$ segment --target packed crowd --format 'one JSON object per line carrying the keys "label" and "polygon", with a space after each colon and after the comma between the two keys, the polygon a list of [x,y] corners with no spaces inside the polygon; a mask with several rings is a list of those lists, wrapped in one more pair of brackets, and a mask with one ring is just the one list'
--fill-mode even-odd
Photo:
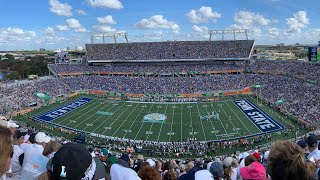
{"label": "packed crowd", "polygon": [[196,72],[194,71],[202,72],[211,71],[234,70],[238,70],[243,69],[244,65],[243,65],[226,64],[219,62],[207,64],[187,64],[157,65],[152,65],[140,64],[124,65],[102,66],[90,66],[83,64],[49,64],[48,67],[53,71],[58,74],[65,73],[74,73],[95,72],[132,72],[145,73],[149,72],[156,73],[168,73],[191,72]]}
{"label": "packed crowd", "polygon": [[248,59],[253,46],[254,41],[250,40],[238,40],[236,41],[184,41],[162,42],[153,42],[131,43],[102,44],[86,44],[87,58],[88,61],[93,60],[110,60],[114,61],[137,60],[144,60],[151,61],[149,60],[176,59],[223,59],[227,58],[240,59],[238,58]]}
{"label": "packed crowd", "polygon": [[297,142],[287,141],[281,141],[274,143],[271,147],[262,149],[253,149],[243,152],[229,155],[212,157],[213,156],[204,156],[185,159],[174,159],[146,157],[140,154],[132,154],[131,151],[120,153],[112,150],[112,147],[89,147],[82,144],[78,144],[59,138],[53,138],[42,132],[36,132],[30,128],[20,127],[15,122],[5,121],[0,121],[0,180],[7,180],[21,179],[26,180],[70,179],[79,180],[83,179],[88,180],[138,180],[236,180],[240,179],[257,180],[318,180],[320,176],[320,153],[317,135],[311,134]]}
{"label": "packed crowd", "polygon": [[51,70],[58,74],[65,73],[73,73],[96,72],[135,72],[144,73],[149,72],[161,74],[162,73],[168,73],[193,72],[206,72],[211,71],[234,70],[250,70],[267,71],[279,73],[279,72],[285,75],[290,75],[298,77],[306,78],[312,80],[320,82],[320,70],[319,72],[320,65],[308,62],[290,61],[271,61],[267,60],[263,61],[260,60],[252,64],[239,63],[235,64],[231,63],[227,64],[216,62],[209,64],[190,64],[180,65],[176,64],[168,65],[147,65],[143,64],[129,65],[98,66],[89,66],[82,64],[50,64],[49,67]]}
{"label": "packed crowd", "polygon": [[285,102],[282,104],[282,108],[291,114],[303,120],[313,123],[320,121],[320,95],[319,86],[315,84],[310,84],[305,81],[284,76],[265,74],[225,74],[221,75],[182,77],[160,77],[116,76],[85,76],[87,75],[78,76],[60,77],[48,80],[40,80],[29,83],[7,86],[0,89],[0,101],[3,108],[0,108],[0,115],[5,113],[10,109],[15,111],[24,109],[31,103],[36,102],[40,104],[44,102],[34,96],[34,92],[45,92],[51,96],[56,96],[60,94],[67,94],[79,90],[97,90],[121,93],[146,94],[174,94],[197,93],[206,93],[214,91],[224,91],[241,89],[258,83],[263,86],[256,92],[270,103],[273,103],[282,98],[285,98]]}

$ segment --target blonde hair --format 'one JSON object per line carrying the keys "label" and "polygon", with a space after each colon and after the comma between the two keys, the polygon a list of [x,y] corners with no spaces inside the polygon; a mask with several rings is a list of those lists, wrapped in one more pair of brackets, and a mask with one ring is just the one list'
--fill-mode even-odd
{"label": "blonde hair", "polygon": [[309,180],[311,176],[310,175],[311,173],[304,154],[302,150],[299,146],[292,142],[288,141],[280,141],[275,143],[272,147],[269,155],[268,158],[267,168],[271,177],[272,180],[299,180],[303,179],[305,180]]}
{"label": "blonde hair", "polygon": [[47,156],[54,152],[58,150],[62,145],[56,141],[50,141],[45,147],[43,153],[44,156]]}
{"label": "blonde hair", "polygon": [[12,143],[13,143],[12,132],[7,128],[0,128],[0,176],[2,176],[8,169],[7,165],[6,165],[8,158],[11,158],[13,152],[13,148]]}

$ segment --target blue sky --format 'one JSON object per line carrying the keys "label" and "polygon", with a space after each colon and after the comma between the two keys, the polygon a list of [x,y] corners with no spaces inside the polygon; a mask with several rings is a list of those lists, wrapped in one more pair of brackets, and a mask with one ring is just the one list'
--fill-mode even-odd
{"label": "blue sky", "polygon": [[[33,0],[29,1],[17,0],[0,0],[0,8],[0,50],[33,49],[45,48],[50,49],[66,48],[67,47],[74,48],[90,42],[90,35],[94,33],[127,32],[129,41],[183,40],[203,40],[208,38],[207,32],[211,29],[219,30],[226,29],[249,29],[249,39],[256,39],[256,44],[274,44],[278,43],[293,44],[297,42],[304,44],[317,43],[320,38],[320,17],[319,10],[320,0],[310,0],[306,1],[298,0],[194,0],[106,0]],[[240,34],[238,38],[245,38]],[[95,42],[102,42],[96,38]],[[111,42],[111,38],[106,40]]]}

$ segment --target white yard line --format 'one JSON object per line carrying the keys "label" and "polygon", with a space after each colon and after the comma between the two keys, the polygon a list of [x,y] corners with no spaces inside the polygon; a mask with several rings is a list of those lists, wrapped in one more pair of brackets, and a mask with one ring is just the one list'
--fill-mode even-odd
{"label": "white yard line", "polygon": [[[204,128],[203,127],[202,121],[203,120],[199,119],[201,124],[203,133],[205,138],[205,141],[207,141],[207,140]],[[198,102],[196,105],[198,113],[198,117],[200,117],[200,113],[198,105]],[[212,126],[212,123],[210,119],[211,125]],[[212,128],[213,128],[214,127],[212,127]]]}
{"label": "white yard line", "polygon": [[[241,135],[234,125],[232,121],[229,117],[227,113],[225,111],[223,107],[222,109],[227,118],[230,122],[232,125],[235,131],[236,129],[237,133],[237,135],[238,133],[240,138],[241,136]],[[225,104],[227,103],[226,101]],[[233,113],[234,115],[234,110]],[[230,114],[230,116],[231,116],[231,115]],[[230,133],[229,132],[229,134],[230,134]]]}
{"label": "white yard line", "polygon": [[[171,125],[170,132],[172,132],[172,128],[174,117],[174,112],[176,108],[173,108],[173,113]],[[169,143],[171,140],[171,138],[172,134],[170,134],[169,139]],[[175,106],[175,104],[172,105]]]}
{"label": "white yard line", "polygon": [[[85,115],[93,111],[101,106],[101,105],[102,104],[98,105],[85,113],[84,113],[79,116],[76,117],[78,118],[74,119],[70,119],[76,121],[77,120],[84,116]],[[73,127],[72,128],[76,129],[76,127],[77,127],[85,121],[80,122],[80,123]],[[80,112],[76,112],[75,114],[76,116],[77,114],[78,116],[81,111]],[[63,125],[67,127],[68,127],[69,123],[70,125],[71,123],[70,121],[67,125]],[[71,118],[72,117],[68,117],[67,119],[66,117],[66,120]],[[89,116],[92,117],[92,116],[93,115]],[[88,109],[87,107],[86,109]]]}
{"label": "white yard line", "polygon": [[[103,122],[92,131],[93,133],[98,129],[106,122],[108,121],[105,121]],[[115,113],[123,106],[127,103],[123,103],[122,105],[118,106],[116,110],[113,112]],[[106,120],[112,117],[110,116],[106,118]],[[102,133],[101,133],[102,135],[104,134]]]}
{"label": "white yard line", "polygon": [[[92,122],[89,123],[93,123],[92,124],[98,120],[105,115],[102,114],[100,115]],[[116,106],[112,106],[112,104],[110,108],[109,107],[107,111],[109,111],[115,107]],[[101,109],[104,110],[104,108],[108,106],[109,104],[110,106],[110,103],[106,105]],[[112,115],[109,116],[105,119],[103,120],[109,119]],[[88,126],[83,129],[84,131],[87,127],[88,129]],[[97,128],[92,131],[92,132],[97,129]],[[103,122],[98,126],[99,127]],[[87,120],[86,118],[85,121]]]}
{"label": "white yard line", "polygon": [[[140,132],[144,124],[144,122],[142,122],[142,124],[139,129],[139,130],[136,135],[134,139],[135,141]],[[148,114],[149,114],[154,104],[152,104],[148,112]]]}
{"label": "white yard line", "polygon": [[[221,120],[222,119],[218,120],[221,124],[225,132],[225,134],[228,134],[228,131],[227,133],[226,129],[221,121]],[[215,111],[214,105],[212,106],[214,110]],[[210,103],[210,107],[212,104],[213,103]],[[218,113],[218,111],[215,112]],[[216,137],[218,136],[217,134]],[[207,110],[207,108],[205,109]],[[208,112],[209,111],[207,111],[207,112]],[[219,115],[219,117],[220,117],[220,116]],[[218,139],[217,138],[217,140],[218,140]]]}
{"label": "white yard line", "polygon": [[[145,108],[144,107],[142,108],[141,109],[139,113],[136,117],[135,119],[130,126],[128,130],[132,130],[131,129],[131,128],[136,121],[140,115],[141,113]],[[124,139],[126,135],[127,135],[128,131],[127,131],[123,137]]]}
{"label": "white yard line", "polygon": [[[191,122],[192,134],[193,140],[195,140],[194,135],[193,120],[192,122],[191,110],[189,110],[189,114]],[[190,104],[189,105],[190,107]]]}
{"label": "white yard line", "polygon": [[[159,141],[160,135],[161,134],[163,125],[165,123],[164,121],[161,125],[160,130],[158,136],[157,141]],[[166,110],[167,111],[168,104],[166,104],[165,113],[163,113],[167,116]]]}
{"label": "white yard line", "polygon": [[[136,105],[134,109],[133,109],[122,123],[118,128],[113,134],[112,136],[114,136],[122,126],[127,120],[134,111],[139,105]],[[110,126],[115,122],[118,120],[116,120],[113,122],[112,123]]]}
{"label": "white yard line", "polygon": [[[234,114],[235,114],[241,123],[247,130],[251,135],[252,133],[251,132],[246,125],[242,122],[241,117],[240,119],[236,112],[234,112],[234,110],[229,106],[228,102],[226,102],[227,106],[228,104],[229,110],[230,108],[233,113]],[[237,105],[237,107],[238,107],[238,106]],[[251,121],[250,120],[250,122],[251,122]],[[240,134],[240,136],[241,136],[241,135]]]}
{"label": "white yard line", "polygon": [[183,142],[183,126],[182,128],[183,124],[183,120],[182,122],[183,117],[182,114],[183,116],[182,109],[181,107],[181,111],[180,116],[181,114],[180,118],[181,122],[180,121],[181,133],[180,131],[181,137],[181,141],[179,142]]}

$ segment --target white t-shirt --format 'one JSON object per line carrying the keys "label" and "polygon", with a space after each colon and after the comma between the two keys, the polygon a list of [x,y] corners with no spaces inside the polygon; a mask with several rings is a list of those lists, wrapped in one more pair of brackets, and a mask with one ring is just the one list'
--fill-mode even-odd
{"label": "white t-shirt", "polygon": [[43,150],[44,150],[43,146],[36,144],[32,144],[27,147],[24,154],[24,159],[22,167],[21,175],[21,179],[28,180],[37,180],[40,175],[44,172],[46,172],[46,165],[49,159],[49,158],[46,157],[42,155]]}
{"label": "white t-shirt", "polygon": [[13,155],[11,163],[12,171],[12,177],[9,179],[20,179],[21,169],[22,168],[19,161],[19,157],[22,153],[23,155],[23,150],[17,145],[13,145]]}
{"label": "white t-shirt", "polygon": [[134,180],[141,180],[141,178],[139,177],[135,171],[130,168],[127,168],[122,166],[118,164],[113,164],[111,167],[110,171],[110,175],[112,180],[129,180],[127,179]]}
{"label": "white t-shirt", "polygon": [[230,178],[232,179],[230,180],[237,180],[237,168],[232,167],[231,170],[232,168],[232,173]]}

